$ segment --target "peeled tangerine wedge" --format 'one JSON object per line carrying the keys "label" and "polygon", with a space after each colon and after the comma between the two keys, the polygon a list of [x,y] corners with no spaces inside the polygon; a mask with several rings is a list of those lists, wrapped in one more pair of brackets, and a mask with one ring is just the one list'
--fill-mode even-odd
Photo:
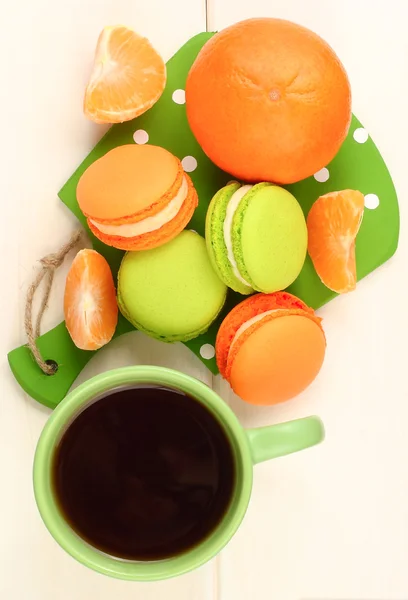
{"label": "peeled tangerine wedge", "polygon": [[364,196],[361,192],[353,190],[343,190],[336,192],[332,192],[320,197],[313,205],[307,217],[308,237],[308,251],[316,271],[324,285],[336,293],[346,293],[355,289],[356,279],[355,241],[362,221],[364,209]]}
{"label": "peeled tangerine wedge", "polygon": [[91,249],[84,249],[77,254],[67,275],[64,299],[64,312],[67,329],[75,345],[82,350],[97,350],[109,342],[112,338],[115,331],[118,319],[118,309],[114,281],[109,265],[103,256]]}
{"label": "peeled tangerine wedge", "polygon": [[148,110],[160,97],[164,89],[166,81],[166,68],[162,58],[151,45],[149,41],[130,29],[122,26],[111,26],[105,28],[99,36],[95,56],[93,69],[90,80],[86,89],[84,103],[84,113],[93,121],[99,123],[119,123],[133,119]]}

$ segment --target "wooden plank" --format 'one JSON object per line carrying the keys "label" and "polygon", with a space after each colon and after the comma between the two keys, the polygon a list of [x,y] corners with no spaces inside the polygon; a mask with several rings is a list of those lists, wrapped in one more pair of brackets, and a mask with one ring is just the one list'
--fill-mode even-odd
{"label": "wooden plank", "polygon": [[[404,598],[408,588],[408,574],[402,562],[408,551],[406,531],[407,514],[408,474],[404,466],[408,458],[408,446],[403,426],[408,418],[405,337],[408,326],[406,310],[408,244],[403,235],[396,257],[360,283],[353,294],[335,300],[321,310],[328,339],[327,358],[320,377],[302,396],[278,407],[260,408],[246,405],[229,391],[228,386],[218,378],[214,386],[237,413],[244,425],[251,427],[312,414],[319,414],[326,424],[327,436],[323,445],[300,454],[256,466],[252,501],[241,529],[220,557],[219,597],[223,600],[246,600],[250,598],[267,598],[283,600],[345,598]],[[370,131],[390,169],[401,201],[402,222],[408,217],[405,199],[408,191],[404,153],[408,130],[406,112],[408,49],[403,4],[396,2],[344,1],[340,3],[296,0],[252,0],[249,4],[232,0],[209,0],[210,29],[220,29],[236,21],[254,16],[270,16],[293,20],[318,32],[334,47],[349,72],[354,96],[354,111]]]}
{"label": "wooden plank", "polygon": [[[174,0],[170,3],[154,0],[144,4],[127,0],[74,0],[64,3],[47,0],[20,0],[3,7],[4,30],[0,42],[0,52],[8,59],[3,61],[3,91],[0,102],[3,119],[1,152],[3,180],[1,259],[4,288],[1,298],[0,344],[3,358],[12,347],[24,342],[23,315],[24,296],[33,275],[35,260],[55,250],[66,241],[76,224],[56,196],[61,185],[104,132],[106,128],[89,123],[82,114],[82,99],[98,34],[105,25],[123,23],[148,36],[166,60],[190,37],[205,29],[204,0]],[[167,582],[149,585],[137,585],[108,579],[79,565],[59,548],[43,525],[36,508],[32,491],[31,472],[35,443],[50,412],[25,396],[15,382],[4,359],[2,366],[2,384],[0,400],[0,463],[5,493],[1,494],[2,540],[0,547],[0,597],[10,600],[109,600],[113,598],[153,600],[210,600],[213,589],[213,568],[211,564],[190,575]],[[133,333],[107,354],[100,353],[97,361],[88,365],[85,377],[115,366],[135,363],[139,360],[178,368],[211,383],[209,371],[183,346],[170,347],[147,340],[141,334]],[[44,331],[62,321],[62,298],[67,265],[58,273],[49,311],[44,323]]]}

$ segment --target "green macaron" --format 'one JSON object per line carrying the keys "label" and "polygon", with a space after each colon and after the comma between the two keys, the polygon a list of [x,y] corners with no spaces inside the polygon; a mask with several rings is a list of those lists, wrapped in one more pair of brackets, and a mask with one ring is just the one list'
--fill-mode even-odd
{"label": "green macaron", "polygon": [[194,231],[185,230],[171,241],[159,247],[149,250],[126,253],[122,261],[118,276],[118,304],[123,315],[138,329],[151,336],[166,342],[187,341],[205,332],[218,315],[224,305],[227,289],[215,272],[208,257],[204,239]]}
{"label": "green macaron", "polygon": [[218,275],[227,286],[242,294],[250,294],[254,291],[270,293],[285,289],[297,278],[304,264],[307,248],[307,227],[301,207],[293,195],[285,189],[269,183],[261,183],[254,185],[242,185],[236,182],[232,182],[217,192],[210,204],[206,219],[206,240],[208,252],[212,263]]}

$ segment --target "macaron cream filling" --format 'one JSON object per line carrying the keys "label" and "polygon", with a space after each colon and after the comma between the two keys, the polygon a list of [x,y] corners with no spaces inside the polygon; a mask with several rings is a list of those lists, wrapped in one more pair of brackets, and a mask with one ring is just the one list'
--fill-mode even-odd
{"label": "macaron cream filling", "polygon": [[157,230],[168,223],[176,217],[188,195],[188,185],[186,177],[184,175],[180,188],[175,196],[161,211],[154,215],[146,218],[139,222],[119,225],[114,225],[102,224],[90,218],[91,223],[101,232],[108,235],[130,238]]}
{"label": "macaron cream filling", "polygon": [[223,225],[224,242],[227,249],[227,257],[235,276],[240,282],[249,287],[252,287],[242,276],[240,272],[234,255],[232,241],[232,227],[234,215],[238,208],[240,202],[245,195],[253,186],[251,185],[242,185],[231,197],[227,206],[225,219]]}
{"label": "macaron cream filling", "polygon": [[255,316],[249,319],[242,324],[239,328],[235,334],[229,349],[230,353],[235,344],[243,333],[250,327],[267,316],[278,311],[282,311],[281,307],[280,309],[274,309],[266,311]]}

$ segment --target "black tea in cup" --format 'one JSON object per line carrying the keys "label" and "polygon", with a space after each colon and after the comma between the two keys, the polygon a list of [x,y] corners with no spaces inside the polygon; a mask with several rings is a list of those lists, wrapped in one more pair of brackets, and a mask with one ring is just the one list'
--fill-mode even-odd
{"label": "black tea in cup", "polygon": [[226,433],[214,415],[198,401],[182,392],[173,389],[146,385],[137,387],[112,390],[106,395],[95,400],[76,416],[64,433],[56,449],[53,460],[52,481],[58,504],[66,520],[78,535],[94,547],[107,554],[123,559],[151,561],[176,556],[198,545],[214,530],[225,514],[232,498],[235,482],[235,467],[233,451]]}

